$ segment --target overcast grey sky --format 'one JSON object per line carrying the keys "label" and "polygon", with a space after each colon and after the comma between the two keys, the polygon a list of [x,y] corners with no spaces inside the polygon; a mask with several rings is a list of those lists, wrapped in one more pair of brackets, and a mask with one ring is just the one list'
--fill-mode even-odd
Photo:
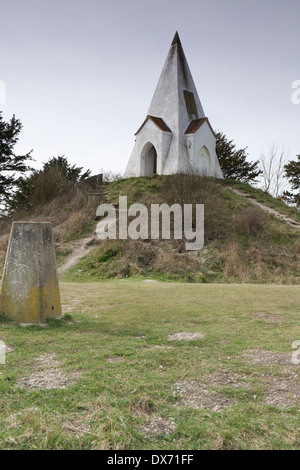
{"label": "overcast grey sky", "polygon": [[300,0],[66,0],[0,0],[0,79],[6,83],[6,102],[0,106],[6,120],[14,113],[24,125],[17,150],[24,153],[33,148],[37,168],[51,156],[64,155],[72,162],[96,172],[102,168],[123,172],[134,144],[134,133],[144,120],[161,71],[174,35],[178,31],[204,110],[214,129],[221,130],[240,147],[248,147],[249,159],[255,160],[274,142],[288,150],[293,159],[300,153],[300,105],[291,104],[292,82],[300,79]]}

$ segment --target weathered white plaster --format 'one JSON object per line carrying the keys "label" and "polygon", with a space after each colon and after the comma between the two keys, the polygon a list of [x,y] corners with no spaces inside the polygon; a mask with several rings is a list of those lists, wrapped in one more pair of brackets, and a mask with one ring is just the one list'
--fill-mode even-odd
{"label": "weathered white plaster", "polygon": [[126,172],[126,177],[135,176],[150,175],[145,173],[145,159],[147,156],[148,145],[149,143],[153,145],[157,154],[157,174],[164,174],[163,169],[166,158],[169,152],[171,140],[172,140],[172,133],[162,131],[149,119],[139,133],[136,139],[136,143],[129,161]]}
{"label": "weathered white plaster", "polygon": [[[172,174],[178,172],[188,172],[193,170],[200,174],[222,178],[222,174],[215,151],[215,136],[208,122],[203,122],[197,130],[188,135],[185,134],[189,126],[193,121],[202,120],[205,116],[179,37],[176,32],[147,114],[148,118],[136,134],[136,141],[125,172],[124,177],[137,176],[148,176],[154,167],[158,174]],[[155,167],[153,163],[154,154],[152,145],[155,149],[157,161]]]}
{"label": "weathered white plaster", "polygon": [[207,121],[200,126],[196,132],[185,135],[185,140],[189,161],[193,170],[194,171],[202,175],[212,176],[218,178],[223,178],[222,173],[216,153],[215,149],[216,147],[216,138]]}

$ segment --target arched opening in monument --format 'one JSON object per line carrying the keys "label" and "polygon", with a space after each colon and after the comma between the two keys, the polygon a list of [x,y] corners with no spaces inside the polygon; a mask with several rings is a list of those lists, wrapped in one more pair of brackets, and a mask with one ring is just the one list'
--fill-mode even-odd
{"label": "arched opening in monument", "polygon": [[201,174],[205,176],[210,176],[211,174],[211,157],[209,152],[206,146],[203,146],[200,150],[199,154],[198,163]]}
{"label": "arched opening in monument", "polygon": [[157,153],[155,148],[153,144],[149,142],[144,146],[144,147],[141,154],[141,176],[150,176],[157,173]]}

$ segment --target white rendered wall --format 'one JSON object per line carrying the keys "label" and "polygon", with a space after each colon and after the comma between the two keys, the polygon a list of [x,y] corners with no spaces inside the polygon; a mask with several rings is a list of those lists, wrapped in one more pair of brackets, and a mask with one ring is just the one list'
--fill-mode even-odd
{"label": "white rendered wall", "polygon": [[163,167],[169,150],[172,137],[171,133],[161,131],[153,122],[149,119],[136,137],[136,141],[124,175],[125,178],[135,176],[144,176],[145,172],[145,167],[142,159],[145,157],[144,147],[150,142],[155,148],[157,155],[157,174],[166,174]]}
{"label": "white rendered wall", "polygon": [[[216,139],[208,123],[204,122],[201,126],[195,133],[186,135],[185,138],[189,161],[193,170],[202,175],[211,176],[218,178],[223,178],[222,174],[216,153]],[[206,156],[208,151],[209,157]]]}
{"label": "white rendered wall", "polygon": [[[124,175],[125,177],[140,176],[146,173],[144,162],[140,159],[145,155],[144,148],[149,142],[155,147],[157,154],[157,174],[171,174],[191,171],[193,167],[199,173],[222,178],[222,174],[215,151],[215,137],[209,125],[205,121],[194,134],[185,135],[186,130],[193,120],[204,118],[205,116],[180,40],[178,34],[176,34],[171,46],[148,111],[147,115],[162,119],[172,133],[164,132],[149,119],[145,124],[136,137],[136,141]],[[192,96],[192,105],[189,98]]]}
{"label": "white rendered wall", "polygon": [[201,175],[211,176],[219,178],[223,178],[222,174],[215,150],[216,143],[216,139],[208,123],[204,122],[196,132],[192,134],[185,135],[184,140],[179,157],[174,155],[175,149],[172,143],[174,136],[167,132],[162,131],[149,119],[137,136],[134,148],[128,163],[124,176],[124,178],[148,175],[149,171],[145,157],[152,144],[155,148],[157,155],[157,174],[172,174],[178,172],[187,172],[194,171]]}

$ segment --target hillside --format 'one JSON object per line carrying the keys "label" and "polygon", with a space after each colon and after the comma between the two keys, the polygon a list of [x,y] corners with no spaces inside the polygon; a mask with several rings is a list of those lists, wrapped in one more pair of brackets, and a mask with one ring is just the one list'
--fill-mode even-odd
{"label": "hillside", "polygon": [[[98,240],[95,234],[96,222],[95,218],[96,208],[95,204],[87,204],[86,200],[76,193],[56,199],[49,204],[30,214],[19,214],[16,219],[51,221],[54,229],[56,248],[60,277],[69,280],[89,280],[113,278],[130,278],[135,277],[194,282],[262,282],[295,284],[299,283],[300,267],[300,212],[267,194],[246,184],[236,183],[192,176],[173,175],[167,176],[132,178],[113,182],[107,187],[106,194],[107,202],[117,204],[120,195],[126,195],[128,199],[128,206],[136,202],[142,203],[148,206],[153,203],[205,204],[205,245],[199,252],[186,252],[182,241],[176,240],[166,241]],[[3,266],[8,237],[10,223],[1,226],[0,239],[0,265]]]}

